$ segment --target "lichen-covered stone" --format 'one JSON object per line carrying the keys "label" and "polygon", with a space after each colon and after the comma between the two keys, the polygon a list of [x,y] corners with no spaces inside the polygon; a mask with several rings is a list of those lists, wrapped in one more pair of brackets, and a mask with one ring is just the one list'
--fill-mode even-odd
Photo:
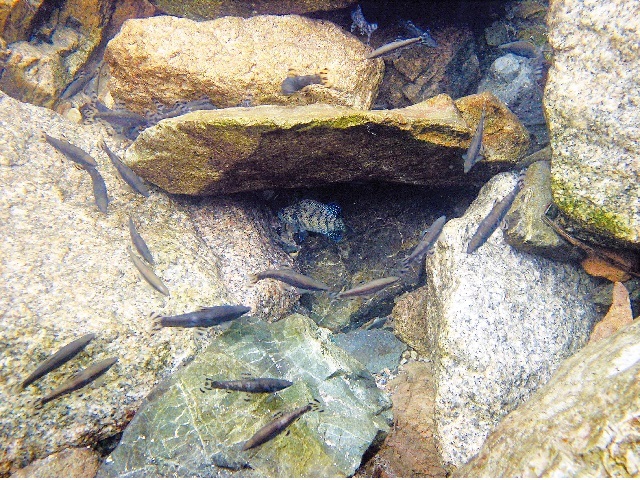
{"label": "lichen-covered stone", "polygon": [[553,156],[551,175],[554,200],[560,209],[583,230],[615,239],[623,246],[640,247],[640,133],[640,108],[637,103],[629,100],[639,88],[640,3],[617,0],[604,3],[575,0],[559,0],[551,3],[548,17],[550,42],[554,50],[554,59],[545,92],[546,117],[549,123]]}
{"label": "lichen-covered stone", "polygon": [[313,12],[334,10],[345,8],[353,4],[353,0],[280,0],[276,2],[268,0],[251,1],[241,0],[219,0],[213,1],[191,0],[177,2],[170,0],[151,0],[154,5],[167,14],[197,20],[211,20],[224,16],[235,16],[248,17],[266,14],[274,15],[297,14],[305,14]]}
{"label": "lichen-covered stone", "polygon": [[[163,121],[143,132],[128,151],[126,161],[140,175],[169,192],[193,195],[206,195],[275,188],[310,187],[349,181],[389,181],[401,183],[437,186],[463,185],[488,178],[492,170],[506,168],[524,154],[528,145],[528,133],[513,114],[490,93],[461,98],[455,103],[445,94],[403,109],[384,111],[369,111],[319,104],[296,107],[270,106],[199,111]],[[472,174],[464,175],[461,156],[468,146],[483,105],[488,109],[484,139],[487,159],[477,165]]]}
{"label": "lichen-covered stone", "polygon": [[493,205],[513,189],[517,180],[517,174],[505,173],[496,176],[485,186],[463,217],[447,222],[430,256],[426,259],[426,286],[400,297],[393,312],[396,334],[422,355],[432,359],[436,368],[436,420],[439,449],[446,464],[460,466],[479,451],[487,435],[504,416],[523,402],[540,386],[548,380],[561,361],[586,343],[597,314],[588,296],[596,284],[576,266],[558,263],[519,252],[505,243],[500,228],[471,255],[466,253],[467,245],[481,220],[486,217]]}
{"label": "lichen-covered stone", "polygon": [[586,347],[562,363],[550,381],[526,403],[507,416],[487,439],[480,453],[465,466],[456,472],[456,476],[479,477],[636,477],[640,474],[638,411],[640,407],[640,323],[637,318],[635,322],[605,340]]}
{"label": "lichen-covered stone", "polygon": [[[293,105],[321,102],[367,109],[372,103],[383,75],[383,61],[365,61],[367,46],[334,24],[310,19],[295,15],[275,16],[264,15],[245,19],[238,17],[224,17],[204,22],[166,16],[126,21],[119,34],[109,42],[104,56],[111,69],[110,89],[114,99],[123,101],[129,109],[142,113],[155,108],[154,100],[169,105],[181,100],[192,100],[206,96],[218,107],[236,107],[250,96],[252,105],[272,104]],[[330,87],[315,85],[291,96],[281,93],[281,84],[292,68],[299,75],[314,75],[324,68],[328,69]]]}
{"label": "lichen-covered stone", "polygon": [[550,167],[548,162],[541,161],[534,163],[527,169],[522,189],[514,201],[510,210],[505,217],[506,227],[504,231],[506,242],[517,249],[536,255],[542,255],[555,260],[562,261],[580,260],[582,253],[560,238],[551,227],[546,224],[542,219],[546,209],[553,201],[551,192],[550,175]]}
{"label": "lichen-covered stone", "polygon": [[[82,126],[70,123],[52,111],[19,102],[0,93],[0,185],[0,223],[5,233],[0,239],[0,307],[2,313],[0,375],[0,476],[67,447],[85,446],[121,431],[157,379],[202,349],[209,332],[201,341],[186,329],[165,329],[154,334],[149,316],[153,312],[171,315],[195,310],[202,306],[237,302],[244,291],[226,286],[219,270],[218,254],[204,243],[184,205],[154,189],[148,199],[135,194],[120,178],[99,145],[102,138],[119,154],[123,148],[98,125]],[[111,200],[106,216],[95,207],[90,176],[43,140],[42,132],[67,140],[88,152],[97,162]],[[120,359],[102,378],[103,387],[92,385],[51,402],[35,412],[31,403],[89,364],[114,355]],[[170,298],[155,292],[141,277],[129,259],[126,248],[131,242],[126,226],[131,215],[157,261],[154,269],[170,290]],[[43,361],[62,346],[89,332],[98,334],[81,355],[17,394],[11,390]],[[270,302],[260,302],[267,292],[253,295],[258,317],[275,320],[291,305],[283,293],[272,289]],[[235,228],[251,237],[251,246],[266,240],[264,231],[246,214]],[[239,220],[222,209],[217,210],[219,225]],[[229,241],[226,252],[240,247]]]}
{"label": "lichen-covered stone", "polygon": [[[140,410],[125,432],[119,446],[107,459],[97,476],[141,476],[164,477],[176,475],[186,477],[248,476],[269,477],[335,477],[352,475],[360,463],[362,455],[371,444],[381,442],[389,428],[391,403],[385,394],[376,387],[374,379],[360,364],[329,340],[327,330],[319,329],[308,317],[293,315],[273,324],[257,321],[237,323],[217,339],[188,366],[163,385]],[[282,434],[254,449],[242,452],[241,447],[262,426],[272,421],[274,413],[304,405],[314,399],[321,401],[323,412],[308,412],[289,428],[290,435]],[[201,389],[207,377],[217,380],[239,379],[243,372],[255,377],[285,378],[295,383],[274,395]]]}

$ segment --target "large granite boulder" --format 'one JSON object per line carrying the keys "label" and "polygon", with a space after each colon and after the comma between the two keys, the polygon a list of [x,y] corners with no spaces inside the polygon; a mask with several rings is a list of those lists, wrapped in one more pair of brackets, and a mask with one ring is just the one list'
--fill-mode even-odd
{"label": "large granite boulder", "polygon": [[479,454],[456,473],[459,477],[637,477],[640,473],[638,412],[640,404],[640,318],[607,339],[586,347],[562,363],[551,380],[526,403],[508,415],[488,438]]}
{"label": "large granite boulder", "polygon": [[[293,315],[271,325],[261,321],[237,322],[205,350],[188,366],[156,390],[129,425],[119,445],[98,472],[98,476],[203,477],[235,476],[248,477],[327,477],[350,476],[355,472],[366,449],[383,440],[391,422],[391,403],[386,395],[378,389],[372,376],[361,364],[331,342],[328,330],[318,328],[312,320],[300,315]],[[306,413],[289,428],[290,435],[283,433],[256,448],[242,451],[243,444],[261,427],[273,421],[273,413],[302,406],[315,399],[321,403],[323,411]],[[293,385],[275,394],[251,394],[206,388],[207,378],[218,380],[240,379],[243,372],[255,377],[270,377],[292,381]]]}
{"label": "large granite boulder", "polygon": [[[113,97],[123,102],[131,110],[141,113],[155,109],[154,100],[169,106],[178,101],[208,97],[218,108],[238,106],[250,96],[252,105],[270,104],[291,105],[320,102],[368,109],[372,103],[383,75],[382,60],[366,61],[367,47],[355,37],[330,22],[317,21],[294,15],[276,16],[263,15],[250,18],[228,17],[202,22],[169,16],[127,21],[117,36],[108,43],[105,58],[111,69],[110,89]],[[284,95],[280,89],[291,68],[299,75],[315,75],[325,68],[331,86],[313,85],[298,93]]]}
{"label": "large granite boulder", "polygon": [[[196,338],[190,331],[166,329],[155,334],[151,329],[150,312],[173,315],[216,304],[248,302],[260,318],[275,320],[289,310],[296,296],[258,284],[249,298],[243,296],[245,288],[227,287],[219,265],[228,265],[229,254],[223,262],[199,235],[190,208],[154,189],[148,199],[135,194],[119,177],[98,144],[102,136],[118,154],[123,149],[98,126],[75,126],[50,110],[25,104],[0,94],[0,183],[4,186],[0,201],[0,222],[5,233],[0,240],[0,311],[2,315],[0,370],[7,373],[0,376],[0,476],[66,447],[86,446],[120,431],[132,416],[157,379],[195,354],[205,343],[206,338]],[[103,378],[106,385],[62,397],[35,411],[30,403],[91,363],[115,355],[120,360]],[[106,216],[95,207],[90,176],[43,140],[42,133],[65,138],[93,156],[106,183],[110,202]],[[162,296],[143,281],[128,256],[126,248],[131,243],[127,226],[128,216],[132,216],[157,261],[154,269],[170,290],[170,297]],[[63,345],[91,331],[99,335],[80,356],[16,395],[11,390],[44,360]],[[269,246],[264,229],[253,223],[256,217],[230,215],[222,208],[217,210],[219,224],[230,223],[252,240],[242,239],[241,247],[263,245],[258,251],[261,256]],[[225,252],[239,248],[234,239],[225,245]],[[270,255],[256,264],[266,269]],[[236,268],[242,271],[244,263],[236,261]]]}
{"label": "large granite boulder", "polygon": [[[193,195],[206,195],[275,188],[311,187],[350,181],[382,181],[434,186],[464,185],[488,179],[492,173],[511,166],[525,153],[528,146],[528,133],[513,114],[489,92],[463,98],[454,103],[449,96],[441,95],[407,108],[384,111],[367,111],[321,104],[294,107],[272,106],[244,107],[194,112],[161,122],[143,132],[128,151],[126,161],[140,175],[169,192]],[[463,174],[461,155],[468,146],[484,105],[488,110],[483,139],[487,160],[477,164],[470,175]]]}
{"label": "large granite boulder", "polygon": [[585,344],[596,318],[596,312],[589,295],[595,283],[575,266],[556,262],[517,251],[505,243],[501,229],[493,233],[484,245],[471,254],[466,253],[469,239],[495,203],[512,191],[517,181],[517,174],[505,173],[496,176],[484,187],[464,216],[447,222],[431,255],[426,259],[426,285],[400,298],[393,311],[396,333],[413,348],[434,362],[437,390],[435,416],[439,449],[446,464],[460,466],[479,451],[487,435],[504,416],[523,402],[540,386],[548,380],[561,362]]}
{"label": "large granite boulder", "polygon": [[640,129],[640,107],[635,99],[639,88],[640,68],[638,45],[640,41],[640,3],[615,0],[604,4],[577,0],[556,0],[551,3],[548,17],[550,42],[554,50],[554,62],[550,71],[544,99],[553,150],[552,175],[553,196],[557,205],[570,219],[588,233],[594,233],[613,238],[623,245],[640,249]]}

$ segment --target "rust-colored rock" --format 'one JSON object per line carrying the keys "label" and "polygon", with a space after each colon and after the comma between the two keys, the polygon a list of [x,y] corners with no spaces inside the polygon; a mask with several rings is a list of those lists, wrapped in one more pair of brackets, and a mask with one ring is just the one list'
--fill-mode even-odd
{"label": "rust-colored rock", "polygon": [[[155,109],[154,100],[169,105],[181,100],[190,100],[208,96],[217,107],[235,107],[250,95],[254,105],[270,104],[291,105],[321,102],[368,109],[377,93],[384,69],[382,60],[364,61],[367,48],[362,42],[332,23],[313,20],[296,15],[274,16],[263,15],[245,19],[238,17],[226,17],[204,22],[166,16],[126,21],[119,34],[108,44],[105,56],[111,70],[110,90],[114,98],[123,101],[128,108],[139,113]],[[281,84],[292,68],[300,75],[313,75],[326,67],[331,87],[314,85],[292,95],[282,95]]]}
{"label": "rust-colored rock", "polygon": [[11,476],[15,478],[31,478],[35,477],[44,478],[58,478],[62,477],[81,478],[92,478],[96,475],[100,462],[100,457],[98,453],[90,448],[68,448],[42,459],[36,460],[27,466],[16,471]]}
{"label": "rust-colored rock", "polygon": [[619,282],[615,282],[613,290],[613,301],[609,310],[605,316],[595,327],[589,339],[589,344],[595,343],[612,335],[623,327],[633,322],[633,317],[630,304],[629,293],[623,284]]}

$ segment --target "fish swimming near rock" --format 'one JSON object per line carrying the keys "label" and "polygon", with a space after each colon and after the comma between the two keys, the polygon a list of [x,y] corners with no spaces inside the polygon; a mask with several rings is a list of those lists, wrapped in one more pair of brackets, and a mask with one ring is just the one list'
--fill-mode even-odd
{"label": "fish swimming near rock", "polygon": [[69,343],[60,349],[48,359],[42,363],[19,385],[18,390],[22,390],[48,373],[59,367],[73,358],[85,348],[96,336],[94,333],[89,333]]}
{"label": "fish swimming near rock", "polygon": [[91,177],[95,202],[98,208],[102,213],[107,214],[107,209],[109,201],[106,185],[102,177],[96,168],[86,166],[85,168]]}
{"label": "fish swimming near rock", "polygon": [[476,231],[469,242],[467,250],[467,254],[471,254],[481,246],[483,245],[496,229],[508,211],[520,190],[522,185],[521,181],[518,182],[514,189],[501,200],[495,204],[490,212],[480,223]]}
{"label": "fish swimming near rock", "polygon": [[154,319],[156,323],[155,328],[168,327],[197,328],[205,328],[215,326],[228,321],[236,319],[249,312],[252,308],[242,305],[224,305],[220,306],[206,307],[198,311],[172,316],[164,316],[154,315]]}
{"label": "fish swimming near rock", "polygon": [[428,31],[425,31],[422,35],[408,39],[398,40],[386,44],[374,50],[365,56],[366,59],[373,59],[385,55],[402,48],[418,43],[434,48],[437,47],[437,43],[430,35]]}
{"label": "fish swimming near rock", "polygon": [[339,299],[365,296],[372,295],[380,291],[397,282],[400,278],[396,276],[392,276],[374,280],[357,286],[349,290],[338,293],[333,295],[334,297]]}
{"label": "fish swimming near rock", "polygon": [[279,211],[278,216],[281,221],[293,228],[294,234],[298,234],[301,241],[304,241],[308,232],[320,233],[326,236],[335,242],[339,242],[342,238],[346,230],[345,224],[340,217],[340,207],[335,204],[326,204],[310,199],[305,199]]}
{"label": "fish swimming near rock", "polygon": [[148,198],[150,194],[148,189],[141,178],[129,167],[125,164],[122,161],[114,152],[110,150],[103,138],[101,145],[103,149],[122,178],[134,191]]}
{"label": "fish swimming near rock", "polygon": [[129,246],[127,246],[128,251],[131,259],[138,270],[144,279],[156,290],[164,295],[169,296],[170,294],[168,288],[164,284],[160,278],[154,273],[152,269],[148,266],[134,254]]}
{"label": "fish swimming near rock", "polygon": [[320,291],[327,291],[331,288],[324,283],[290,269],[271,270],[266,270],[250,276],[250,282],[255,283],[266,278],[278,280],[305,292]]}
{"label": "fish swimming near rock", "polygon": [[129,217],[128,227],[132,241],[136,249],[149,264],[154,265],[155,263],[152,255],[145,241],[137,231],[134,223],[131,217]]}
{"label": "fish swimming near rock", "polygon": [[84,168],[88,167],[92,167],[94,168],[98,166],[97,162],[87,152],[65,140],[52,137],[46,133],[43,133],[44,139],[57,150],[64,154],[67,158],[80,165]]}
{"label": "fish swimming near rock", "polygon": [[446,222],[446,216],[441,216],[432,224],[422,239],[407,258],[403,260],[401,274],[405,274],[413,263],[421,260],[433,246],[437,240]]}
{"label": "fish swimming near rock", "polygon": [[[218,381],[210,378],[206,378],[205,384],[204,388],[208,390],[219,389],[252,393],[273,393],[289,387],[294,383],[285,379],[267,378],[248,378],[241,380]],[[204,390],[200,389],[204,394]]]}
{"label": "fish swimming near rock", "polygon": [[350,30],[352,33],[357,29],[360,35],[367,35],[367,46],[370,42],[370,39],[372,34],[378,27],[377,23],[368,23],[364,16],[360,5],[358,4],[355,9],[351,13],[352,24]]}
{"label": "fish swimming near rock", "polygon": [[296,409],[288,412],[283,412],[274,420],[258,430],[242,447],[242,451],[245,451],[261,445],[274,438],[283,431],[296,420],[304,414],[312,410],[319,411],[319,401],[314,401]]}
{"label": "fish swimming near rock", "polygon": [[111,357],[91,365],[74,376],[66,383],[36,401],[34,406],[40,407],[53,400],[61,396],[79,389],[87,385],[105,373],[118,361],[118,357]]}
{"label": "fish swimming near rock", "polygon": [[464,162],[464,174],[468,173],[473,166],[479,161],[483,159],[483,147],[482,140],[484,128],[485,114],[485,109],[483,106],[481,117],[470,145],[466,153],[462,155]]}
{"label": "fish swimming near rock", "polygon": [[312,84],[320,84],[328,87],[330,84],[328,77],[328,69],[325,68],[316,74],[310,75],[297,75],[293,69],[289,69],[289,73],[281,85],[281,90],[284,95],[291,95]]}

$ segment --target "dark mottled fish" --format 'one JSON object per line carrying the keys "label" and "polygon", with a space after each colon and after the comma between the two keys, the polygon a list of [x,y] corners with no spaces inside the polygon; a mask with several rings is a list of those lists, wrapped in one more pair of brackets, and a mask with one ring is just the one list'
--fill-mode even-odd
{"label": "dark mottled fish", "polygon": [[101,212],[106,214],[109,201],[107,193],[106,185],[102,177],[99,172],[95,168],[87,166],[85,168],[90,175],[92,180],[93,189],[95,202],[98,208]]}
{"label": "dark mottled fish", "polygon": [[519,181],[513,191],[508,194],[500,201],[495,204],[490,212],[480,223],[477,230],[472,237],[468,245],[467,252],[469,255],[483,245],[496,229],[508,211],[521,188],[521,182]]}
{"label": "dark mottled fish", "polygon": [[483,159],[482,153],[483,149],[482,140],[484,128],[485,114],[485,109],[483,106],[481,117],[467,152],[462,155],[464,162],[464,174],[468,173],[473,166],[479,161]]}
{"label": "dark mottled fish", "polygon": [[93,364],[88,367],[74,376],[65,384],[36,401],[36,406],[41,406],[61,396],[79,389],[85,386],[108,371],[119,359],[116,357],[112,357]]}
{"label": "dark mottled fish", "polygon": [[134,223],[131,217],[129,217],[128,227],[132,241],[136,249],[149,264],[154,265],[155,263],[150,251],[146,243],[137,231]]}
{"label": "dark mottled fish", "polygon": [[437,47],[437,44],[427,31],[423,35],[407,39],[395,41],[384,45],[374,50],[367,55],[365,59],[373,59],[387,54],[404,47],[418,43],[432,47]]}
{"label": "dark mottled fish", "polygon": [[155,318],[157,327],[181,327],[185,328],[208,327],[214,326],[240,317],[249,312],[252,308],[241,305],[223,305],[219,306],[207,307],[197,311],[173,316],[156,316]]}
{"label": "dark mottled fish", "polygon": [[[127,110],[113,110],[103,107],[107,109],[105,110],[100,109],[93,113],[93,118],[102,119],[113,125],[128,128],[134,128],[145,127],[149,125],[149,122],[146,117]],[[100,105],[98,102],[96,105]]]}
{"label": "dark mottled fish", "polygon": [[325,291],[330,289],[330,287],[324,283],[299,273],[291,269],[282,269],[278,270],[267,270],[250,276],[250,281],[254,283],[267,278],[278,280],[305,291]]}
{"label": "dark mottled fish", "polygon": [[351,30],[352,33],[357,29],[360,35],[367,35],[367,45],[369,44],[371,35],[378,27],[377,23],[371,23],[367,22],[364,16],[361,8],[359,3],[356,8],[351,12],[351,17],[352,21]]}
{"label": "dark mottled fish", "polygon": [[305,199],[278,212],[278,216],[281,221],[291,226],[296,234],[303,240],[309,231],[325,235],[335,242],[340,241],[346,229],[344,222],[339,216],[340,212],[340,207],[335,204],[324,204],[315,200]]}
{"label": "dark mottled fish", "polygon": [[337,298],[346,298],[371,295],[374,294],[386,288],[399,280],[399,277],[393,276],[374,280],[360,285],[349,290],[339,293],[334,296]]}
{"label": "dark mottled fish", "polygon": [[293,382],[284,379],[266,378],[249,378],[241,380],[218,381],[208,378],[207,377],[204,388],[209,390],[216,389],[220,389],[253,393],[271,393],[279,391],[293,385]]}
{"label": "dark mottled fish", "polygon": [[164,295],[169,296],[170,294],[168,289],[163,283],[159,277],[154,273],[152,269],[148,266],[134,254],[129,246],[127,246],[128,251],[132,260],[134,264],[141,274],[146,281],[156,290]]}
{"label": "dark mottled fish", "polygon": [[156,112],[149,115],[147,117],[151,124],[155,124],[164,119],[177,117],[194,111],[205,110],[212,110],[217,108],[207,96],[203,98],[189,101],[179,101],[170,107],[168,107],[158,101],[154,101]]}
{"label": "dark mottled fish", "polygon": [[36,368],[34,372],[27,377],[19,386],[19,391],[25,388],[48,373],[59,367],[74,357],[83,350],[88,343],[95,338],[95,334],[91,333],[71,342],[63,347]]}
{"label": "dark mottled fish", "polygon": [[44,137],[47,142],[63,154],[69,159],[79,164],[84,167],[97,167],[97,162],[85,151],[65,140],[52,137],[45,133],[44,132]]}
{"label": "dark mottled fish", "polygon": [[283,431],[297,419],[304,414],[317,407],[317,403],[312,402],[306,405],[289,412],[283,412],[280,416],[257,431],[244,445],[241,450],[245,451],[254,448],[272,439]]}
{"label": "dark mottled fish", "polygon": [[441,216],[432,224],[427,232],[419,243],[408,257],[404,259],[402,271],[405,272],[410,266],[413,263],[421,260],[424,256],[433,246],[437,240],[446,222],[446,216]]}
{"label": "dark mottled fish", "polygon": [[102,140],[102,147],[109,157],[112,163],[117,170],[124,181],[135,191],[146,197],[149,197],[150,193],[143,181],[132,169],[122,162],[120,158],[113,152],[109,148],[104,140]]}
{"label": "dark mottled fish", "polygon": [[284,95],[290,95],[300,90],[309,85],[318,84],[329,86],[328,71],[326,68],[316,74],[310,75],[296,75],[290,68],[288,77],[281,83],[281,90]]}

